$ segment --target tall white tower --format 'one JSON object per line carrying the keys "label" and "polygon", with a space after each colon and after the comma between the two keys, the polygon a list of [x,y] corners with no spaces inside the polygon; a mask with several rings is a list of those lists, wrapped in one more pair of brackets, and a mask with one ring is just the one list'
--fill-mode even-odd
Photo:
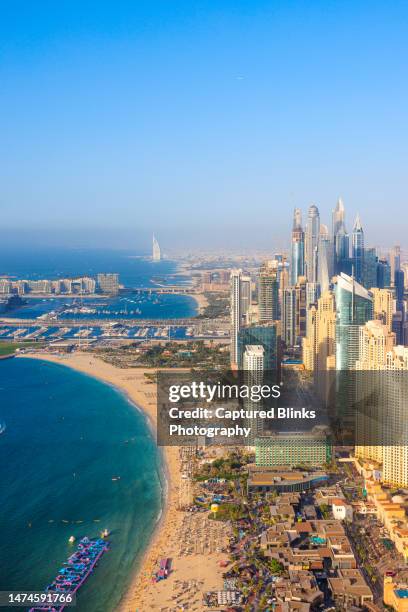
{"label": "tall white tower", "polygon": [[231,344],[230,356],[231,364],[235,366],[238,364],[238,333],[242,326],[246,322],[246,318],[251,302],[251,280],[249,276],[244,275],[241,269],[232,271],[231,276]]}
{"label": "tall white tower", "polygon": [[310,282],[317,282],[317,269],[318,247],[320,228],[320,221],[319,210],[315,205],[311,205],[308,212],[308,216],[305,235],[305,269],[307,280]]}
{"label": "tall white tower", "polygon": [[161,260],[161,250],[158,242],[154,235],[153,234],[152,241],[152,260],[157,262]]}

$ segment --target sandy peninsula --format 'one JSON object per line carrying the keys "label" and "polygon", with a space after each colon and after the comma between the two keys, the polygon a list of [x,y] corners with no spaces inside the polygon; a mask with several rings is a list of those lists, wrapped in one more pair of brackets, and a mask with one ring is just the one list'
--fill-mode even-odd
{"label": "sandy peninsula", "polygon": [[[186,461],[185,450],[175,447],[164,447],[163,454],[166,473],[167,488],[162,517],[142,560],[136,566],[127,591],[119,608],[119,612],[147,612],[154,609],[163,612],[187,610],[198,611],[206,609],[202,603],[202,592],[212,590],[222,589],[222,569],[219,562],[226,559],[226,554],[222,552],[226,545],[229,531],[224,524],[209,520],[204,513],[191,513],[179,509],[180,489],[182,482],[180,475],[182,463]],[[39,352],[28,356],[64,365],[92,376],[113,385],[127,394],[132,401],[146,414],[155,433],[156,426],[156,385],[147,379],[145,374],[153,370],[129,368],[121,369],[105,362],[89,353],[78,352],[68,355],[61,355]],[[152,583],[152,573],[157,567],[158,560],[168,556],[172,561],[172,571],[168,579],[156,583]]]}

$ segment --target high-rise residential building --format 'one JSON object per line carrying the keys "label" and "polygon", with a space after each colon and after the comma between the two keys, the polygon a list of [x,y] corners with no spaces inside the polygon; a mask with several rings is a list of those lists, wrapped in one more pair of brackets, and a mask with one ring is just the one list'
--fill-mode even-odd
{"label": "high-rise residential building", "polygon": [[291,347],[295,346],[297,342],[297,328],[296,323],[297,301],[297,292],[296,287],[291,287],[284,290],[282,298],[282,338],[287,347]]}
{"label": "high-rise residential building", "polygon": [[290,285],[290,266],[286,259],[285,255],[279,263],[278,261],[277,269],[278,281],[279,289],[283,289]]}
{"label": "high-rise residential building", "polygon": [[403,270],[400,268],[395,270],[394,277],[395,297],[396,301],[396,310],[400,311],[404,311],[404,303],[405,281],[405,275]]}
{"label": "high-rise residential building", "polygon": [[282,311],[283,293],[287,287],[291,286],[290,277],[290,264],[286,261],[286,257],[282,255],[280,261],[276,261],[276,265],[278,284],[279,307],[278,312],[278,318],[280,319],[282,315]]}
{"label": "high-rise residential building", "polygon": [[302,218],[300,209],[296,208],[294,212],[291,247],[291,271],[290,278],[292,286],[296,285],[299,277],[304,276],[305,252],[304,233],[302,227]]}
{"label": "high-rise residential building", "polygon": [[395,346],[395,336],[381,321],[370,321],[360,329],[360,357],[355,368],[362,371],[357,381],[361,389],[358,398],[359,409],[356,416],[356,432],[357,436],[355,451],[357,457],[377,461],[382,464],[382,481],[391,486],[408,487],[408,423],[406,418],[408,390],[408,372],[402,375],[402,371],[408,371],[408,348],[401,346]]}
{"label": "high-rise residential building", "polygon": [[383,259],[377,259],[377,281],[375,286],[379,288],[387,288],[391,286],[391,272],[389,263]]}
{"label": "high-rise residential building", "polygon": [[262,323],[276,321],[279,317],[279,292],[277,270],[264,265],[260,271],[258,287],[259,320]]}
{"label": "high-rise residential building", "polygon": [[240,270],[233,270],[230,277],[231,289],[230,303],[231,307],[231,343],[230,356],[231,364],[235,367],[238,363],[238,335],[241,328],[246,322],[246,318],[251,304],[251,278],[245,274]]}
{"label": "high-rise residential building", "polygon": [[330,462],[332,454],[332,448],[327,432],[324,428],[315,427],[313,430],[304,432],[277,432],[271,435],[265,433],[257,437],[255,444],[256,465],[265,467],[284,466],[292,467],[305,465],[317,467]]}
{"label": "high-rise residential building", "polygon": [[[264,347],[261,345],[247,345],[243,355],[243,367],[245,384],[249,387],[260,386],[264,383]],[[256,418],[245,418],[245,426],[250,428],[250,433],[247,438],[247,443],[249,447],[253,446],[258,435],[262,432],[264,423],[262,419]],[[249,397],[244,399],[244,408],[249,411],[256,409],[260,409],[260,402],[256,402]]]}
{"label": "high-rise residential building", "polygon": [[357,215],[353,229],[352,238],[352,262],[354,269],[354,276],[359,284],[363,282],[364,249],[364,232],[361,223],[359,215]]}
{"label": "high-rise residential building", "polygon": [[405,343],[405,326],[406,318],[404,297],[405,289],[405,278],[404,271],[401,267],[401,250],[399,246],[395,246],[391,251],[390,256],[390,268],[391,284],[394,288],[395,302],[395,312],[393,318],[393,330],[395,331],[397,338],[397,343],[401,344]]}
{"label": "high-rise residential building", "polygon": [[333,262],[333,244],[330,238],[328,229],[326,225],[321,224],[320,228],[318,245],[317,274],[317,280],[323,293],[329,289],[330,281],[334,273]]}
{"label": "high-rise residential building", "polygon": [[408,262],[405,262],[401,264],[401,269],[402,269],[404,273],[404,277],[405,289],[408,289]]}
{"label": "high-rise residential building", "polygon": [[306,283],[306,329],[305,334],[307,337],[310,322],[309,311],[312,306],[317,304],[317,301],[321,294],[320,287],[320,283]]}
{"label": "high-rise residential building", "polygon": [[320,283],[308,283],[310,282],[306,283],[306,310],[308,310],[312,304],[316,304],[319,297],[320,297],[321,293],[321,288]]}
{"label": "high-rise residential building", "polygon": [[311,205],[309,208],[305,234],[305,272],[308,282],[317,282],[317,268],[318,248],[320,229],[320,218],[318,209],[315,205]]}
{"label": "high-rise residential building", "polygon": [[117,294],[119,291],[119,275],[116,273],[107,273],[105,274],[101,273],[97,275],[97,286],[99,291],[103,293],[112,294]]}
{"label": "high-rise residential building", "polygon": [[300,277],[296,286],[285,289],[283,293],[282,306],[282,336],[286,345],[292,347],[299,345],[302,337],[306,335],[307,310],[306,306],[307,298],[307,283],[305,277]]}
{"label": "high-rise residential building", "polygon": [[247,371],[251,371],[253,373],[257,373],[261,374],[264,370],[264,347],[261,345],[247,345],[244,352],[243,359],[243,369]]}
{"label": "high-rise residential building", "polygon": [[336,370],[345,370],[354,369],[359,353],[359,326],[363,325],[373,318],[373,302],[372,295],[360,284],[346,274],[342,273],[337,277],[337,282],[335,290],[336,312]]}
{"label": "high-rise residential building", "polygon": [[394,286],[395,282],[395,275],[396,271],[400,270],[401,266],[401,249],[398,244],[391,249],[389,257],[390,270],[391,274],[391,285]]}
{"label": "high-rise residential building", "polygon": [[316,368],[317,338],[317,308],[314,304],[307,309],[307,330],[306,335],[302,340],[302,358],[305,370],[314,372]]}
{"label": "high-rise residential building", "polygon": [[343,272],[350,275],[351,271],[349,236],[346,229],[345,222],[345,210],[343,200],[339,199],[333,212],[332,221],[333,248],[334,252],[334,259],[333,266],[335,275]]}
{"label": "high-rise residential building", "polygon": [[400,345],[394,347],[392,351],[387,353],[386,370],[387,393],[384,402],[388,409],[385,419],[385,426],[382,478],[385,483],[391,486],[408,488],[408,421],[406,417],[407,413],[408,383],[408,348]]}
{"label": "high-rise residential building", "polygon": [[12,285],[11,281],[6,278],[0,278],[0,294],[9,294],[11,291]]}
{"label": "high-rise residential building", "polygon": [[65,293],[69,294],[74,293],[78,294],[85,293],[91,294],[95,292],[95,279],[88,277],[82,277],[75,279],[62,279],[50,280],[46,279],[34,280],[28,280],[22,279],[14,281],[6,279],[0,279],[0,294],[12,294],[23,295],[29,293],[41,294],[45,295],[50,294],[57,294]]}
{"label": "high-rise residential building", "polygon": [[377,286],[377,272],[378,260],[375,248],[364,248],[364,254],[362,264],[362,278],[361,283],[365,288],[369,289],[373,287]]}
{"label": "high-rise residential building", "polygon": [[152,261],[157,262],[161,260],[161,250],[158,242],[154,235],[153,234],[152,241]]}
{"label": "high-rise residential building", "polygon": [[247,346],[255,345],[262,346],[264,350],[264,367],[265,371],[276,371],[279,367],[279,341],[276,322],[266,324],[256,324],[242,327],[238,334],[238,355],[237,364],[240,369],[244,369],[243,358]]}
{"label": "high-rise residential building", "polygon": [[360,372],[356,378],[356,387],[359,409],[356,413],[355,426],[356,437],[355,444],[355,453],[357,457],[376,461],[382,463],[384,446],[384,412],[383,407],[377,400],[387,382],[385,376],[382,381],[380,375],[376,376],[372,372],[386,369],[387,354],[395,347],[395,334],[390,331],[389,327],[379,320],[367,321],[369,322],[359,328],[359,357],[356,363],[356,370]]}
{"label": "high-rise residential building", "polygon": [[395,345],[395,335],[386,324],[379,320],[372,320],[359,327],[359,351],[358,360],[356,364],[356,369],[364,371],[377,370],[385,366],[387,359],[387,353],[392,350]]}
{"label": "high-rise residential building", "polygon": [[373,288],[369,289],[373,297],[373,308],[374,318],[382,322],[388,329],[390,331],[392,330],[393,310],[394,310],[393,303],[394,299],[392,290],[387,289]]}
{"label": "high-rise residential building", "polygon": [[393,314],[392,325],[392,331],[395,333],[397,342],[399,344],[404,344],[404,335],[405,313],[401,310],[395,310]]}
{"label": "high-rise residential building", "polygon": [[336,311],[335,298],[333,292],[327,291],[317,300],[317,307],[310,308],[308,312],[308,318],[307,335],[303,342],[303,358],[305,369],[318,372],[320,374],[335,368],[336,343]]}
{"label": "high-rise residential building", "polygon": [[345,227],[345,208],[343,202],[341,198],[339,198],[333,211],[332,216],[332,234],[334,238],[341,228]]}

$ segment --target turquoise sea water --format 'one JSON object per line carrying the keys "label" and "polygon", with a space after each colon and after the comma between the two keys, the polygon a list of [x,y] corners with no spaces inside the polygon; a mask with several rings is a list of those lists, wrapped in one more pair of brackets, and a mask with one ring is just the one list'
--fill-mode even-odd
{"label": "turquoise sea water", "polygon": [[[145,549],[161,511],[163,489],[161,460],[145,418],[125,397],[111,387],[63,366],[29,359],[0,360],[0,419],[6,423],[6,431],[0,435],[0,590],[41,590],[52,580],[61,564],[73,550],[67,539],[72,535],[96,537],[105,526],[111,531],[111,550],[105,554],[95,572],[79,592],[75,611],[80,612],[107,612],[114,610],[127,586],[132,570]],[[118,475],[120,480],[112,481]]]}

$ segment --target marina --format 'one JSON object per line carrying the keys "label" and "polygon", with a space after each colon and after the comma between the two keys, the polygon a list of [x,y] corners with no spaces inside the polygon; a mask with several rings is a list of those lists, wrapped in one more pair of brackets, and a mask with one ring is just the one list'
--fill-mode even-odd
{"label": "marina", "polygon": [[39,321],[52,322],[70,320],[87,321],[96,319],[102,321],[123,319],[127,320],[152,318],[165,319],[170,315],[174,318],[179,318],[195,316],[197,312],[195,300],[187,293],[192,288],[170,288],[163,290],[124,288],[118,295],[40,295],[24,294],[22,300],[15,307],[7,309],[7,317],[19,319],[35,319]]}
{"label": "marina", "polygon": [[207,329],[203,326],[197,325],[135,325],[110,322],[103,325],[59,325],[31,324],[27,325],[9,324],[0,325],[0,340],[29,341],[37,342],[44,341],[51,342],[69,340],[77,342],[81,341],[130,340],[140,341],[185,340],[208,338],[228,338],[228,330],[219,330]]}

